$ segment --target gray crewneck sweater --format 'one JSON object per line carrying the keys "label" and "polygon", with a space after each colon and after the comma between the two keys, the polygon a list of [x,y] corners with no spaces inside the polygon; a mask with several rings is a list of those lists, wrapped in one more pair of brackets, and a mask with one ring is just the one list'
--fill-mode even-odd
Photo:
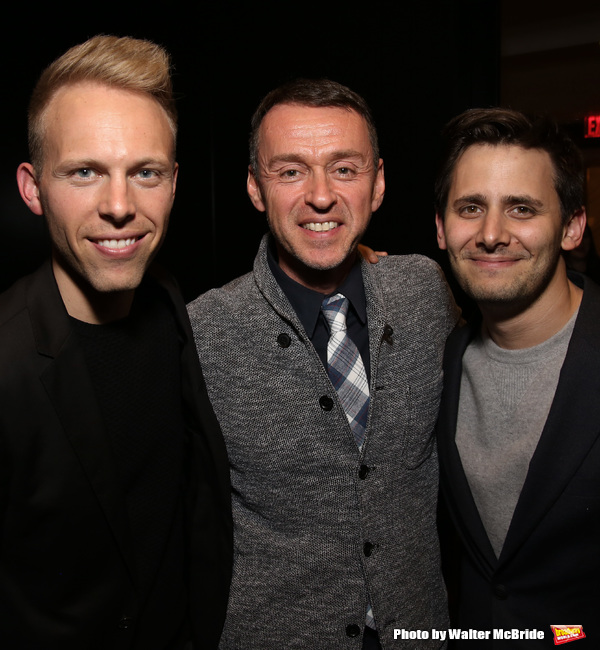
{"label": "gray crewneck sweater", "polygon": [[456,442],[467,478],[476,504],[495,553],[499,557],[532,458],[550,409],[576,318],[577,311],[565,326],[551,338],[534,347],[516,350],[503,349],[496,345],[485,331],[469,345],[464,354],[456,437]]}

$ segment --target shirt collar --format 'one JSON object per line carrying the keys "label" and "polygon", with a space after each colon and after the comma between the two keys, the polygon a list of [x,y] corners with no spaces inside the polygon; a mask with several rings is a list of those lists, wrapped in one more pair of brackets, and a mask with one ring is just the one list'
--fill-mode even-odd
{"label": "shirt collar", "polygon": [[348,299],[351,306],[361,323],[365,325],[367,321],[366,301],[362,276],[359,259],[353,266],[348,275],[337,289],[326,296],[321,293],[303,286],[292,279],[281,269],[276,259],[276,254],[270,245],[267,250],[267,260],[272,273],[291,304],[308,336],[312,338],[320,314],[322,302],[324,298],[337,293],[341,293]]}

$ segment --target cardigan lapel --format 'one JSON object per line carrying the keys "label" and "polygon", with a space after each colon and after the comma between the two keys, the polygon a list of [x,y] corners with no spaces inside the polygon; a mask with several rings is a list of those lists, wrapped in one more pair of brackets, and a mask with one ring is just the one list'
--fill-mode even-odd
{"label": "cardigan lapel", "polygon": [[308,337],[300,321],[288,299],[270,269],[267,257],[267,249],[271,240],[271,235],[267,233],[263,237],[260,243],[259,249],[254,261],[253,270],[253,276],[258,289],[275,312],[292,327],[296,330],[301,340],[309,341]]}
{"label": "cardigan lapel", "polygon": [[559,497],[583,461],[600,434],[600,402],[597,397],[600,393],[600,336],[597,329],[600,318],[600,291],[597,286],[586,282],[583,299],[562,369],[554,399],[538,445],[532,458],[527,476],[511,522],[500,558],[501,563],[508,561],[527,538]]}
{"label": "cardigan lapel", "polygon": [[[391,330],[387,330],[385,303],[379,286],[375,278],[375,274],[370,264],[361,259],[360,263],[366,299],[368,329],[369,335],[370,370],[370,387],[372,396],[376,380],[379,354],[382,341],[389,337],[390,343],[392,339]],[[259,250],[254,262],[253,273],[258,289],[276,313],[292,327],[296,330],[299,337],[305,344],[309,344],[310,340],[293,308],[270,270],[267,259],[267,248],[272,237],[269,233],[262,238]],[[371,416],[370,408],[367,423],[367,435],[360,455],[365,455],[368,444]],[[318,361],[323,373],[328,376],[327,371],[321,362],[317,352],[312,345],[307,345],[310,352]],[[354,437],[348,424],[348,440],[355,446]],[[401,332],[396,335],[401,337]]]}
{"label": "cardigan lapel", "polygon": [[56,411],[57,415],[102,508],[135,584],[135,572],[132,544],[126,507],[110,443],[103,429],[101,416],[82,351],[72,334],[68,316],[63,304],[49,262],[35,276],[28,295],[28,302],[38,353],[49,358],[49,362],[41,374],[40,379]]}

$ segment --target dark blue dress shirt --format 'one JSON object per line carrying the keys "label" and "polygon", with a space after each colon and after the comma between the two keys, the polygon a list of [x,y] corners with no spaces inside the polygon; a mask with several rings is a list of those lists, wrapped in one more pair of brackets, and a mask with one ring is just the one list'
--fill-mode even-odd
{"label": "dark blue dress shirt", "polygon": [[361,355],[368,379],[370,382],[370,359],[366,304],[366,300],[360,264],[358,259],[345,279],[336,290],[326,295],[303,286],[292,279],[280,268],[274,251],[269,247],[268,256],[268,262],[271,270],[279,285],[288,299],[316,350],[325,368],[327,368],[327,346],[330,334],[328,324],[321,310],[322,301],[327,297],[339,293],[345,296],[349,302],[349,307],[347,317],[347,333],[357,347]]}

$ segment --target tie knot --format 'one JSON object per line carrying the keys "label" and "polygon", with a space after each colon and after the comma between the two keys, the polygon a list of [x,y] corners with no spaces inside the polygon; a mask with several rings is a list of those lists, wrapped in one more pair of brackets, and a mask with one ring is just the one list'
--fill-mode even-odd
{"label": "tie knot", "polygon": [[340,331],[346,330],[346,318],[349,304],[348,299],[341,294],[336,294],[323,300],[321,308],[324,315],[328,323],[332,333]]}

